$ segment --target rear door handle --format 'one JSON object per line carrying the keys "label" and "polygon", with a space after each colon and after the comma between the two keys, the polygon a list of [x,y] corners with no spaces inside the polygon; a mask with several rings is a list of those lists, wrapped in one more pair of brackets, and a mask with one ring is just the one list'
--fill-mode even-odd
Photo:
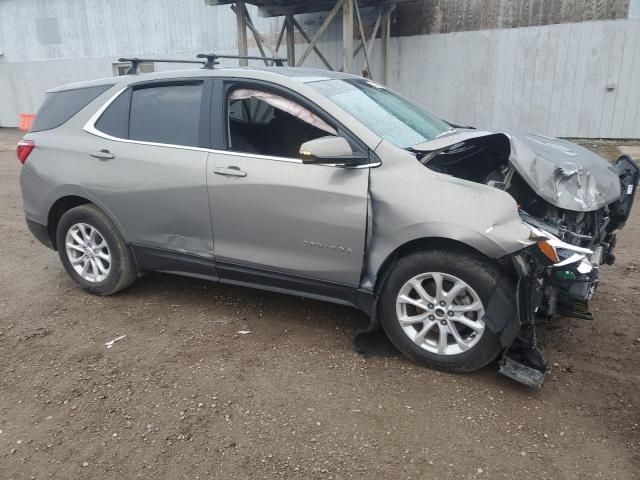
{"label": "rear door handle", "polygon": [[92,157],[102,160],[109,160],[114,158],[114,155],[106,149],[103,149],[99,151],[92,151],[88,154]]}
{"label": "rear door handle", "polygon": [[246,177],[247,173],[236,166],[231,166],[227,167],[219,167],[214,169],[214,173],[220,175],[229,176],[242,177]]}

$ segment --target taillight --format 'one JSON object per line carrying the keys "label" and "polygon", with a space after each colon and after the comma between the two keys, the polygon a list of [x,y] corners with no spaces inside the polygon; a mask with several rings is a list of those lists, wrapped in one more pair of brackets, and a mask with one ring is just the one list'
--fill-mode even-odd
{"label": "taillight", "polygon": [[17,156],[20,162],[24,164],[32,151],[35,147],[35,143],[31,140],[25,140],[23,139],[18,142],[16,149]]}

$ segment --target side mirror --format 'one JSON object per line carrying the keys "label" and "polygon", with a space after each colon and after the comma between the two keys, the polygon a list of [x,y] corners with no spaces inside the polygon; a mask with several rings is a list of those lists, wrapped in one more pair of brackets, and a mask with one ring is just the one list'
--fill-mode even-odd
{"label": "side mirror", "polygon": [[354,165],[364,163],[368,158],[364,155],[354,153],[349,143],[345,138],[336,136],[326,136],[305,142],[301,146],[299,151],[303,164],[322,164],[345,165]]}

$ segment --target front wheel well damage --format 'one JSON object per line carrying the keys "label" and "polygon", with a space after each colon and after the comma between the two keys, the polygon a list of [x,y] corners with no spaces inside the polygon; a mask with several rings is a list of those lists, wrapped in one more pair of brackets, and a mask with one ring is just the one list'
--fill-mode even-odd
{"label": "front wheel well damage", "polygon": [[72,195],[59,198],[51,207],[48,214],[47,227],[48,234],[54,249],[57,250],[56,232],[59,221],[66,212],[71,209],[78,206],[92,203],[86,198]]}
{"label": "front wheel well damage", "polygon": [[412,240],[398,247],[386,257],[375,277],[375,292],[379,293],[384,285],[386,278],[392,269],[394,265],[399,259],[420,251],[431,250],[443,250],[464,253],[484,258],[482,259],[491,260],[487,256],[483,254],[478,250],[460,241],[442,237],[425,237]]}

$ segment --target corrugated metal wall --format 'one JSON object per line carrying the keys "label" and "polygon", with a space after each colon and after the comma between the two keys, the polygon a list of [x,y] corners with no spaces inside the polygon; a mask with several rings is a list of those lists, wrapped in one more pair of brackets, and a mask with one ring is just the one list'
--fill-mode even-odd
{"label": "corrugated metal wall", "polygon": [[455,122],[493,128],[520,128],[554,136],[628,138],[640,138],[640,20],[618,20],[510,29],[467,32],[398,38],[394,45],[395,59],[391,69],[391,85],[410,97],[428,106],[432,111]]}
{"label": "corrugated metal wall", "polygon": [[[205,6],[203,0],[165,0],[158,2],[143,0],[0,0],[0,76],[0,126],[17,126],[18,114],[34,112],[42,101],[45,90],[62,84],[113,75],[113,64],[120,56],[148,56],[194,58],[196,52],[213,50],[231,53],[235,48],[235,17],[228,7],[218,8]],[[278,19],[261,19],[256,16],[256,22],[263,31],[275,30]],[[157,69],[165,68],[158,64]]]}
{"label": "corrugated metal wall", "polygon": [[[640,20],[613,20],[505,29],[472,31],[393,38],[391,42],[390,86],[451,121],[491,128],[519,128],[556,136],[640,138]],[[16,126],[19,113],[36,111],[46,89],[65,83],[112,75],[112,65],[120,55],[192,57],[199,51],[233,52],[235,47],[235,18],[227,7],[207,7],[202,0],[166,0],[161,4],[139,0],[0,0],[0,84],[0,126]],[[341,27],[338,21],[328,29],[321,47],[334,66],[341,66]],[[254,21],[262,32],[276,36],[282,19],[263,19],[254,14]],[[322,20],[322,15],[304,15],[299,20],[312,34]],[[379,44],[374,49],[374,77],[379,78]],[[307,63],[313,66],[322,66],[313,53]],[[363,61],[361,53],[355,64],[361,69]],[[304,51],[305,45],[297,45],[298,56]],[[157,69],[177,67],[157,65]]]}

